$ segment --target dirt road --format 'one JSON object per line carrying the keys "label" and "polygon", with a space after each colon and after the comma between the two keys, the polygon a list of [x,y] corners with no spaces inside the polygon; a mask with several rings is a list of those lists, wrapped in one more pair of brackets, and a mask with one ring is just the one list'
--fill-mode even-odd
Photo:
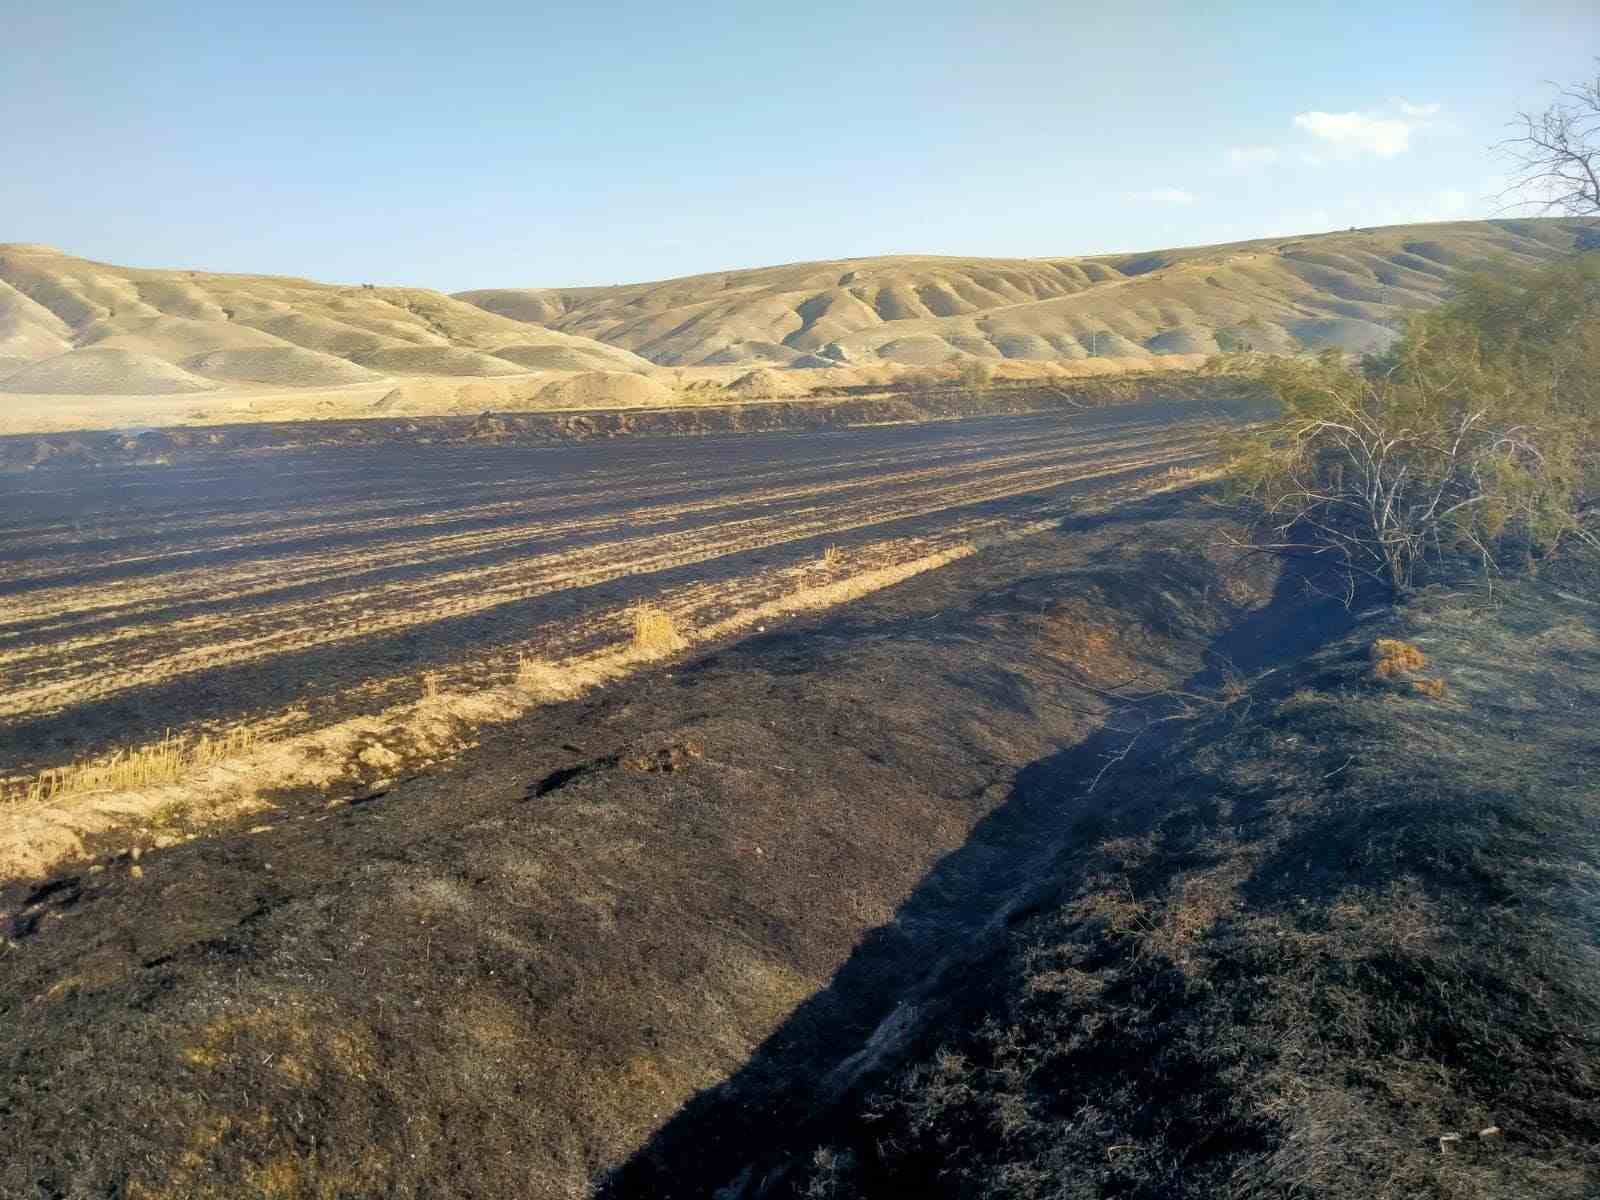
{"label": "dirt road", "polygon": [[0,476],[0,773],[29,770],[160,737],[166,729],[215,729],[270,716],[280,729],[308,727],[413,695],[426,674],[467,689],[505,680],[524,653],[558,661],[625,638],[629,606],[644,598],[670,611],[681,628],[697,628],[824,578],[846,578],[1065,515],[1082,497],[1140,490],[1142,483],[1203,462],[1222,411],[1215,405],[1152,403],[1071,415],[1027,416],[791,434],[636,440],[552,447],[400,445],[222,456],[163,466],[66,467]]}

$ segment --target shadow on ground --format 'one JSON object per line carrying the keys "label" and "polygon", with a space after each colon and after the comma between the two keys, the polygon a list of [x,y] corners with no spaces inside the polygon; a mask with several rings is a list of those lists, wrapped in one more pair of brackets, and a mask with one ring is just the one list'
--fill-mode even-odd
{"label": "shadow on ground", "polygon": [[[730,1195],[755,1194],[768,1184],[753,1157],[759,1147],[774,1163],[822,1142],[818,1114],[888,1078],[927,1023],[937,1018],[963,973],[977,972],[1002,948],[1006,932],[1050,902],[1064,885],[1050,867],[1076,835],[1096,826],[1107,793],[1096,786],[1097,776],[1135,766],[1183,728],[1181,693],[1208,698],[1231,677],[1257,678],[1256,699],[1272,694],[1271,673],[1347,632],[1356,621],[1349,609],[1327,597],[1317,568],[1289,563],[1263,607],[1243,614],[1205,642],[1200,667],[1174,687],[1140,688],[1137,682],[1120,690],[1111,715],[1083,740],[1021,769],[1004,803],[978,824],[962,847],[937,861],[887,923],[869,931],[826,988],[803,1002],[728,1081],[695,1095],[602,1185],[601,1197],[705,1197],[726,1186]],[[1174,587],[1171,555],[1152,549],[1130,575],[1152,584],[1145,595],[1128,593],[1126,567],[1098,581],[1109,592],[1120,592],[1133,619],[1158,635],[1179,640],[1204,628],[1212,585],[1196,557],[1186,592]],[[978,605],[979,610],[1049,605],[1057,579],[1026,580]],[[1127,512],[1066,520],[1063,534],[1151,519],[1148,505]],[[956,631],[919,622],[892,632],[894,637],[938,639]]]}

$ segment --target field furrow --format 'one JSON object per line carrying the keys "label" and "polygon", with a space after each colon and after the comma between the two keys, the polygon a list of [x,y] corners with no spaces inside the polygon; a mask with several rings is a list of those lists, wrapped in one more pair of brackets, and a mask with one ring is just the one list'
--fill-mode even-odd
{"label": "field furrow", "polygon": [[708,627],[816,580],[815,559],[829,547],[828,581],[923,558],[1069,512],[1078,495],[1194,466],[1208,455],[1211,426],[1191,412],[1133,406],[1103,413],[862,429],[822,436],[770,435],[560,448],[446,447],[284,457],[80,473],[0,477],[0,732],[10,731],[0,768],[36,767],[166,728],[218,727],[310,705],[324,714],[393,693],[421,670],[485,679],[528,650],[559,661],[624,639],[629,605],[650,599],[691,627]]}

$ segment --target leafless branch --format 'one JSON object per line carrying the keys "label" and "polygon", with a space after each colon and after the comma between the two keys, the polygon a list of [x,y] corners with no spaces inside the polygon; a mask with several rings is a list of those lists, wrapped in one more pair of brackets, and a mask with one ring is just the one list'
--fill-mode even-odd
{"label": "leafless branch", "polygon": [[1557,97],[1543,112],[1520,112],[1514,124],[1520,131],[1497,146],[1516,164],[1513,182],[1501,197],[1508,198],[1504,208],[1534,208],[1546,212],[1558,211],[1578,216],[1600,215],[1600,74],[1594,81],[1557,89]]}

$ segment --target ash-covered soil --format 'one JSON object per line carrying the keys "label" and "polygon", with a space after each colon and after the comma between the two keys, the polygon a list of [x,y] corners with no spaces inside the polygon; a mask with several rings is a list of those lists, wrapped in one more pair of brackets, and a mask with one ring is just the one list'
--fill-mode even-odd
{"label": "ash-covered soil", "polygon": [[[1237,530],[1194,490],[1061,520],[1054,532],[995,547],[823,615],[701,650],[488,732],[474,750],[355,804],[285,795],[278,810],[164,849],[151,836],[0,893],[1,1197],[639,1196],[672,1197],[1129,1196],[1590,1197],[1600,1176],[1600,951],[1595,938],[1595,794],[1599,562],[1567,557],[1487,596],[1470,584],[1432,590],[1401,609],[1349,613],[1270,560],[1223,549]],[[1407,639],[1407,672],[1375,671],[1376,639]]]}
{"label": "ash-covered soil", "polygon": [[229,430],[222,446],[159,463],[77,462],[60,455],[48,469],[0,475],[0,777],[185,732],[266,720],[277,737],[416,698],[426,672],[457,692],[491,687],[513,677],[523,654],[561,661],[625,639],[629,604],[648,598],[691,631],[818,581],[843,579],[1062,517],[1085,499],[1134,492],[1209,461],[1215,430],[1251,412],[1248,402],[1153,399],[1104,409],[823,431],[538,446],[391,437],[368,444],[284,448],[255,426]]}
{"label": "ash-covered soil", "polygon": [[[1197,496],[1180,494],[1060,523],[1056,531],[987,551],[819,617],[689,657],[486,733],[480,747],[357,805],[286,796],[278,813],[186,843],[79,863],[2,897],[0,1101],[7,1132],[0,1196],[575,1196],[623,1164],[700,1091],[737,1075],[755,1135],[822,1104],[868,1037],[936,965],[992,945],[1010,911],[1099,801],[1084,785],[1124,737],[1107,712],[1171,684],[1205,685],[1224,655],[1248,667],[1319,635],[1326,613],[1257,559],[1237,561],[1219,549],[1225,526]],[[733,1165],[727,1137],[707,1146],[707,1165]]]}
{"label": "ash-covered soil", "polygon": [[696,1099],[611,1181],[605,1195],[755,1197],[1205,1200],[1219,1196],[1312,1196],[1334,1200],[1586,1200],[1600,1194],[1600,740],[1600,554],[1570,547],[1525,579],[1437,584],[1399,608],[1369,609],[1345,632],[1292,647],[1277,671],[1221,691],[1173,736],[1124,762],[1099,788],[1100,810],[1077,827],[980,967],[950,972],[906,999],[918,1018],[886,1021],[872,1040],[894,1045],[846,1080],[842,1097],[768,1122],[757,1116],[785,1095],[783,1034],[763,1047],[730,1086]]}

